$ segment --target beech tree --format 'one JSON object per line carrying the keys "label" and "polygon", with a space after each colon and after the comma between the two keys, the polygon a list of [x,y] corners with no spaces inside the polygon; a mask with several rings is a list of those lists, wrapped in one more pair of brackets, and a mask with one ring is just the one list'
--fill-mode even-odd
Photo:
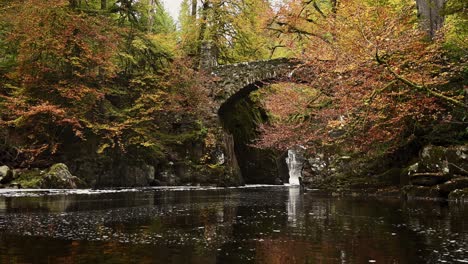
{"label": "beech tree", "polygon": [[[11,28],[5,43],[17,52],[15,69],[6,75],[7,79],[3,85],[10,88],[8,93],[3,95],[2,108],[7,110],[2,113],[2,125],[14,127],[18,134],[28,133],[27,142],[28,148],[24,152],[29,152],[31,159],[43,152],[55,153],[62,142],[68,137],[84,138],[83,129],[92,127],[94,122],[98,122],[98,116],[94,115],[93,109],[103,99],[106,80],[115,75],[115,65],[111,58],[117,47],[119,39],[109,21],[102,17],[95,17],[67,11],[68,3],[62,0],[44,1],[31,0],[11,7],[12,12],[7,14],[6,19]],[[19,21],[18,16],[24,18]]]}
{"label": "beech tree", "polygon": [[391,151],[416,139],[424,128],[445,124],[462,122],[466,115],[466,106],[463,102],[463,86],[446,86],[463,73],[464,59],[450,62],[443,49],[443,37],[432,42],[425,41],[424,32],[418,29],[413,5],[408,1],[391,1],[383,3],[376,1],[348,1],[341,3],[336,9],[332,2],[320,6],[318,1],[291,1],[280,12],[271,23],[272,30],[279,32],[278,36],[288,40],[296,58],[300,57],[304,63],[293,75],[302,83],[307,83],[311,89],[319,91],[317,97],[293,115],[283,111],[278,112],[278,103],[284,101],[283,93],[274,93],[267,99],[265,108],[283,117],[262,128],[263,136],[257,145],[264,147],[273,147],[285,149],[297,144],[308,146],[312,149],[331,144],[338,145],[347,151],[356,152],[363,151],[386,152]]}
{"label": "beech tree", "polygon": [[[109,151],[123,154],[131,150],[154,153],[145,157],[157,158],[166,144],[155,136],[166,114],[179,115],[186,112],[187,122],[197,122],[209,106],[206,90],[201,84],[210,82],[201,74],[195,74],[190,63],[175,54],[175,34],[172,22],[165,20],[168,16],[161,5],[159,10],[151,11],[154,16],[151,26],[143,15],[148,9],[140,5],[131,6],[127,13],[122,10],[115,10],[115,6],[109,8],[109,12],[96,12],[98,2],[76,3],[72,6],[67,0],[55,0],[46,2],[38,0],[29,0],[22,3],[9,3],[2,11],[3,16],[0,20],[0,53],[9,55],[0,59],[0,131],[4,142],[15,149],[19,154],[9,158],[15,159],[15,166],[43,165],[57,156],[65,156],[64,152],[72,146],[84,146],[88,140],[95,143],[89,151],[101,154]],[[203,129],[201,124],[193,129]],[[131,0],[124,4],[135,4]]]}

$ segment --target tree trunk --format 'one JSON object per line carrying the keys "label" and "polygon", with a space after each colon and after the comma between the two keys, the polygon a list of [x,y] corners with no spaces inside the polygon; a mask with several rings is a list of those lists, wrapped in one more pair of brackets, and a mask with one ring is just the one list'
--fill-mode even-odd
{"label": "tree trunk", "polygon": [[432,39],[438,30],[443,26],[444,18],[442,14],[443,8],[446,0],[416,0],[418,11],[418,15],[421,20],[421,26],[428,34]]}
{"label": "tree trunk", "polygon": [[101,0],[101,10],[106,10],[107,8],[107,0]]}
{"label": "tree trunk", "polygon": [[335,14],[337,13],[338,4],[338,0],[332,0],[332,13]]}
{"label": "tree trunk", "polygon": [[202,9],[201,20],[199,37],[199,41],[200,43],[204,40],[205,36],[206,29],[207,25],[208,12],[210,7],[210,4],[209,0],[207,0],[203,2]]}
{"label": "tree trunk", "polygon": [[69,0],[70,7],[73,8],[77,8],[79,5],[79,0]]}
{"label": "tree trunk", "polygon": [[151,32],[153,31],[153,29],[155,18],[156,9],[158,8],[158,4],[160,4],[155,0],[150,0],[149,2],[148,19],[148,31]]}
{"label": "tree trunk", "polygon": [[192,0],[191,5],[191,16],[195,18],[196,18],[197,12],[197,5],[198,1],[196,0]]}

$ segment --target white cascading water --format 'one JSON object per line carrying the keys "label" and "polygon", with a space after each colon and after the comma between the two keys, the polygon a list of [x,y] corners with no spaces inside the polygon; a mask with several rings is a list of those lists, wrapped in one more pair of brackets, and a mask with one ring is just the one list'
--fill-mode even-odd
{"label": "white cascading water", "polygon": [[301,175],[301,169],[302,165],[297,160],[296,150],[288,150],[288,157],[286,158],[286,162],[288,166],[289,172],[289,185],[300,185],[299,178]]}

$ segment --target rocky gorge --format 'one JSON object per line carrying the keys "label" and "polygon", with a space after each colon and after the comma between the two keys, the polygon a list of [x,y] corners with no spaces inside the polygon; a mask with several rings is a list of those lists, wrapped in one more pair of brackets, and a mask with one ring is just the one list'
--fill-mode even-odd
{"label": "rocky gorge", "polygon": [[452,201],[468,201],[468,145],[461,145],[441,146],[429,145],[422,148],[418,154],[407,159],[406,164],[398,167],[391,167],[386,160],[375,160],[371,162],[354,157],[331,154],[326,152],[313,155],[307,154],[299,148],[294,149],[302,162],[302,168],[301,172],[305,185],[312,188],[326,189],[338,195],[343,194],[359,194],[383,196],[400,196],[406,199],[448,199]]}

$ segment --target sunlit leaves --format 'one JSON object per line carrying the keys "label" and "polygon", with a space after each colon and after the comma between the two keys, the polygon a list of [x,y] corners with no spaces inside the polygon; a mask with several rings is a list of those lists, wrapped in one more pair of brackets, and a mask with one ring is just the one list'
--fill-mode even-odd
{"label": "sunlit leaves", "polygon": [[[416,15],[413,4],[408,1],[390,1],[342,1],[335,11],[328,9],[318,10],[313,1],[291,1],[282,7],[279,14],[271,24],[272,30],[278,32],[278,37],[289,39],[295,44],[291,46],[296,55],[304,60],[304,66],[294,72],[295,78],[327,96],[327,103],[319,107],[302,106],[298,114],[297,103],[301,101],[295,98],[286,87],[281,92],[273,93],[267,102],[273,105],[267,109],[274,115],[291,117],[281,122],[274,122],[262,127],[263,136],[259,142],[259,146],[285,149],[298,144],[307,146],[311,149],[325,145],[334,144],[347,151],[353,152],[385,150],[391,151],[415,138],[414,134],[423,128],[445,122],[449,109],[460,104],[452,104],[461,90],[453,89],[441,92],[436,88],[446,86],[450,81],[450,76],[456,75],[456,65],[452,70],[446,67],[451,64],[445,57],[439,41],[427,42],[417,24]],[[286,121],[289,120],[300,121],[292,125]]]}

